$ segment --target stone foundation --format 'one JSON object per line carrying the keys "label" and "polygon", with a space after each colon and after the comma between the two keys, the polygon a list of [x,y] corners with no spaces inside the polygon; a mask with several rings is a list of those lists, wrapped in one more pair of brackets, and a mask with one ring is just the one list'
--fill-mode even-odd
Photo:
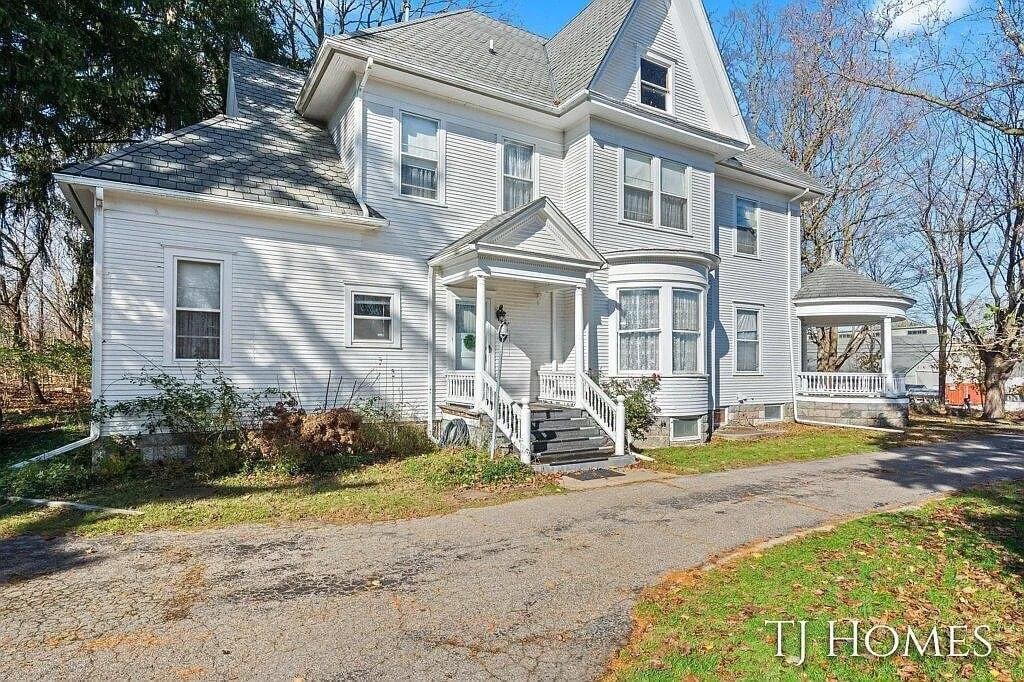
{"label": "stone foundation", "polygon": [[[761,403],[739,403],[728,406],[728,423],[749,426],[758,426],[765,422],[765,404]],[[793,421],[793,406],[791,402],[786,403],[770,403],[772,404],[782,404],[782,417],[781,421]]]}
{"label": "stone foundation", "polygon": [[[704,443],[708,430],[708,420],[707,415],[700,416],[700,437],[694,440],[676,441],[671,441],[671,417],[659,415],[655,423],[641,441],[634,441],[634,445],[642,449],[649,449],[669,446],[696,445]],[[690,419],[696,415],[689,415]]]}
{"label": "stone foundation", "polygon": [[909,401],[905,399],[875,398],[855,399],[819,399],[806,398],[798,400],[799,418],[803,421],[812,421],[840,425],[905,430],[908,424]]}

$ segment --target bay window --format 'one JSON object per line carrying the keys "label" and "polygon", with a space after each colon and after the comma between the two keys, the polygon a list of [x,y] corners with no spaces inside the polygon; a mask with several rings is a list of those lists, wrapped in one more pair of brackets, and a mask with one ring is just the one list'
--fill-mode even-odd
{"label": "bay window", "polygon": [[659,372],[660,302],[659,289],[645,289],[624,289],[619,291],[618,358],[619,371],[630,372]]}
{"label": "bay window", "polygon": [[436,200],[439,196],[440,132],[439,121],[410,114],[401,114],[401,128],[400,195]]}
{"label": "bay window", "polygon": [[683,289],[672,289],[672,373],[697,373],[699,365],[698,358],[700,344],[700,315],[699,311],[700,295],[698,291]]}
{"label": "bay window", "polygon": [[643,223],[653,223],[654,213],[654,191],[652,167],[654,162],[652,156],[626,149],[624,153],[623,180],[623,219]]}
{"label": "bay window", "polygon": [[736,342],[735,371],[741,373],[760,373],[760,310],[755,308],[736,308]]}
{"label": "bay window", "polygon": [[534,146],[512,142],[505,142],[503,152],[503,211],[510,211],[527,204],[534,199]]}

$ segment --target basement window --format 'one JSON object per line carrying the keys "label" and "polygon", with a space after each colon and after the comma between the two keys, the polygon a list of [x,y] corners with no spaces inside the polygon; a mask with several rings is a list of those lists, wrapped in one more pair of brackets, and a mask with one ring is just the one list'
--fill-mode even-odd
{"label": "basement window", "polygon": [[670,440],[675,441],[691,441],[699,439],[700,435],[700,417],[673,417],[671,420],[671,427]]}

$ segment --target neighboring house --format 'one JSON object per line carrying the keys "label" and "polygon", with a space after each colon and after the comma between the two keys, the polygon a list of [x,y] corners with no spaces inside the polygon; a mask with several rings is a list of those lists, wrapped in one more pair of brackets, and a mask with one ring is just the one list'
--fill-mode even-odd
{"label": "neighboring house", "polygon": [[[67,169],[56,178],[80,218],[95,234],[94,394],[111,402],[132,397],[139,388],[121,379],[149,367],[185,372],[197,362],[217,363],[240,384],[292,388],[310,405],[321,402],[329,372],[350,382],[372,374],[376,392],[404,405],[433,429],[455,415],[494,420],[526,462],[555,464],[628,461],[621,406],[590,379],[597,374],[624,377],[660,374],[660,421],[651,440],[695,441],[705,437],[716,418],[783,419],[797,403],[828,421],[838,394],[900,406],[890,370],[844,387],[801,373],[797,384],[800,316],[816,321],[902,318],[910,300],[838,266],[821,274],[794,307],[800,279],[800,201],[824,192],[819,183],[747,133],[701,3],[696,0],[595,0],[549,40],[472,11],[459,11],[327,39],[307,75],[238,55],[232,57],[225,114]],[[501,389],[496,387],[496,309],[507,311],[511,337],[502,355]],[[864,413],[865,424],[887,419]]]}

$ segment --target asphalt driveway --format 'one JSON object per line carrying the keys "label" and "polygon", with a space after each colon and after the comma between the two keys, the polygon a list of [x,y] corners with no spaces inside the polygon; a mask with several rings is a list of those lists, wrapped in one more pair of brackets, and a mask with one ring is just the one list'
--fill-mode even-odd
{"label": "asphalt driveway", "polygon": [[997,479],[1024,478],[1024,437],[1008,435],[952,444],[679,478],[536,499],[419,520],[354,526],[252,526],[194,533],[159,532],[120,538],[42,540],[30,537],[0,544],[0,677],[7,679],[222,679],[588,679],[596,677],[629,632],[631,607],[637,591],[670,570],[701,564],[708,557],[755,540],[776,537],[835,518],[922,500],[939,493]]}

